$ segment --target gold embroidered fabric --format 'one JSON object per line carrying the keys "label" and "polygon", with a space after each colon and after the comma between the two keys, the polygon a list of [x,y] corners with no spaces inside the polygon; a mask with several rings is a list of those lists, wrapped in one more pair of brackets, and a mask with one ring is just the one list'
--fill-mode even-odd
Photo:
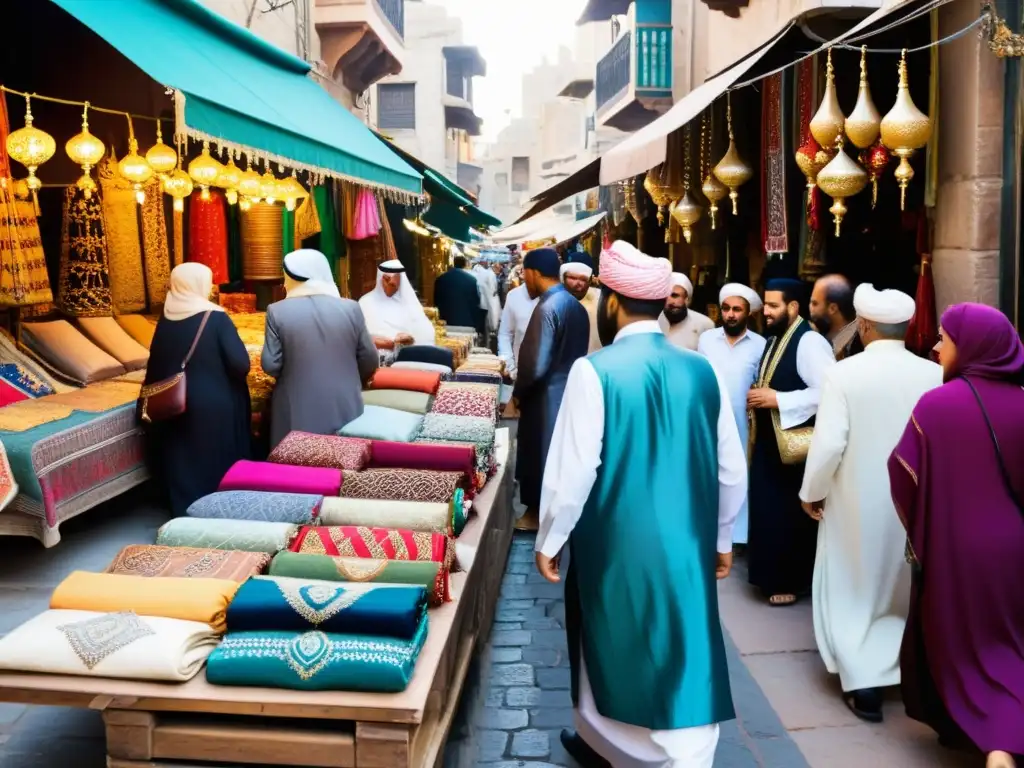
{"label": "gold embroidered fabric", "polygon": [[74,410],[71,406],[53,401],[51,395],[33,400],[26,400],[8,405],[0,409],[0,431],[9,432],[20,432],[70,416]]}
{"label": "gold embroidered fabric", "polygon": [[183,216],[183,212],[173,211],[173,266],[177,266],[184,263],[184,237]]}
{"label": "gold embroidered fabric", "polygon": [[164,303],[169,285],[170,265],[170,255],[163,197],[158,179],[153,179],[145,187],[145,201],[142,207],[142,236],[147,298],[151,308],[159,307]]}
{"label": "gold embroidered fabric", "polygon": [[144,311],[146,305],[146,293],[143,269],[143,257],[136,208],[135,194],[131,184],[118,174],[115,161],[111,156],[101,162],[97,170],[101,188],[101,206],[107,249],[111,302],[114,310],[123,313]]}
{"label": "gold embroidered fabric", "polygon": [[24,306],[53,301],[37,219],[32,201],[18,201],[8,185],[0,187],[0,306]]}
{"label": "gold embroidered fabric", "polygon": [[311,193],[296,210],[294,218],[295,240],[296,248],[301,247],[302,241],[322,232],[322,228],[318,211]]}
{"label": "gold embroidered fabric", "polygon": [[49,396],[53,402],[66,405],[76,410],[93,411],[104,411],[134,402],[138,399],[141,387],[141,383],[121,380],[109,380],[95,383],[77,391]]}
{"label": "gold embroidered fabric", "polygon": [[100,199],[96,194],[87,200],[73,185],[65,190],[63,214],[63,228],[60,267],[58,306],[65,314],[73,316],[103,316],[111,314],[111,301],[107,257],[107,250]]}

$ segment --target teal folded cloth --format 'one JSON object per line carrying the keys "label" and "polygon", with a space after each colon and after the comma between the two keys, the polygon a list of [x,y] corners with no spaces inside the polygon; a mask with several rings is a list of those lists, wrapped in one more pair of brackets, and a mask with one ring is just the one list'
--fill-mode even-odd
{"label": "teal folded cloth", "polygon": [[366,404],[362,415],[345,425],[337,434],[344,437],[349,437],[407,443],[415,438],[423,422],[423,416],[405,411],[371,404]]}
{"label": "teal folded cloth", "polygon": [[282,631],[256,631],[229,633],[208,658],[206,675],[208,682],[215,685],[267,687],[313,691],[336,690],[391,693],[401,692],[407,687],[427,634],[428,618],[424,615],[414,637],[408,640],[370,635],[330,634],[317,630],[301,633]]}

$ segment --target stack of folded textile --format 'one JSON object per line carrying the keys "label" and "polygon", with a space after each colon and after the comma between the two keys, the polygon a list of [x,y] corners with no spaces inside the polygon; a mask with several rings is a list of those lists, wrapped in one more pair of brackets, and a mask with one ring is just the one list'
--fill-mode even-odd
{"label": "stack of folded textile", "polygon": [[505,364],[503,360],[488,350],[479,350],[475,349],[457,369],[452,378],[457,381],[467,381],[500,385],[504,377]]}
{"label": "stack of folded textile", "polygon": [[422,427],[416,440],[416,444],[447,445],[472,445],[476,453],[475,469],[486,477],[490,477],[496,469],[494,451],[496,424],[494,417],[487,417],[430,412],[424,417]]}

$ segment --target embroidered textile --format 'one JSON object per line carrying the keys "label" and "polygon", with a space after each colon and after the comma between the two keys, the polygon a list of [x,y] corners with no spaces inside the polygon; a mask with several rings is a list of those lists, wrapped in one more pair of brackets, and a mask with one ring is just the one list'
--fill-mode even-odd
{"label": "embroidered textile", "polygon": [[442,445],[419,443],[406,444],[383,441],[373,441],[370,467],[377,468],[395,468],[458,472],[464,475],[463,487],[468,498],[472,498],[475,491],[482,487],[483,483],[477,484],[475,471],[476,455],[475,446],[471,444],[451,445]]}
{"label": "embroidered textile", "polygon": [[113,380],[109,380],[96,383],[75,391],[52,395],[47,398],[48,401],[68,406],[75,410],[98,412],[109,410],[136,402],[140,393],[141,384],[136,382]]}
{"label": "embroidered textile", "polygon": [[294,222],[294,231],[295,243],[300,247],[303,241],[320,233],[321,229],[321,222],[314,196],[310,193],[302,202],[295,211]]}
{"label": "embroidered textile", "polygon": [[457,488],[450,503],[325,497],[319,520],[320,525],[335,526],[379,526],[387,528],[427,532],[437,532],[452,536],[460,535],[467,520],[467,514],[463,489]]}
{"label": "embroidered textile", "polygon": [[342,557],[289,552],[275,554],[269,570],[270,576],[358,583],[400,584],[423,586],[428,592],[430,606],[440,606],[444,600],[444,572],[440,562],[403,561],[380,559]]}
{"label": "embroidered textile", "polygon": [[443,503],[449,503],[455,495],[455,491],[466,481],[463,473],[450,471],[443,472],[411,469],[380,468],[346,473],[342,484],[341,497],[401,501],[413,501]]}
{"label": "embroidered textile", "polygon": [[128,545],[122,549],[108,566],[104,572],[147,577],[211,578],[242,582],[250,577],[264,572],[269,565],[271,558],[269,554],[204,548],[176,547],[167,547],[152,545]]}
{"label": "embroidered textile", "polygon": [[431,409],[431,413],[484,418],[494,422],[497,417],[498,398],[496,388],[491,388],[491,392],[468,389],[457,383],[444,383],[441,387]]}
{"label": "embroidered textile", "polygon": [[107,248],[99,195],[93,194],[88,200],[72,185],[65,190],[63,214],[63,228],[60,264],[58,306],[65,314],[73,316],[99,316],[111,314],[111,296],[107,258]]}
{"label": "embroidered textile", "polygon": [[46,366],[42,365],[28,352],[19,348],[15,341],[6,330],[0,328],[0,362],[16,364],[20,368],[28,372],[30,376],[38,380],[55,391],[69,391],[73,387],[62,382],[50,373]]}
{"label": "embroidered textile", "polygon": [[186,512],[190,517],[235,520],[249,520],[275,523],[312,524],[316,521],[323,499],[322,495],[266,492],[254,491],[219,491],[201,498],[191,504]]}
{"label": "embroidered textile", "polygon": [[486,446],[489,451],[494,441],[496,427],[493,419],[471,416],[455,415],[440,413],[429,413],[424,418],[423,427],[420,434],[420,438],[426,440],[444,440],[462,442],[471,442],[480,447]]}
{"label": "embroidered textile", "polygon": [[6,449],[2,443],[0,443],[0,512],[4,509],[14,500],[18,493],[19,489],[7,456]]}
{"label": "embroidered textile", "polygon": [[0,306],[25,306],[49,302],[53,300],[39,228],[32,200],[18,200],[9,185],[4,187],[0,178]]}
{"label": "embroidered textile", "polygon": [[131,183],[122,177],[117,170],[116,159],[110,156],[102,160],[97,170],[102,194],[100,198],[104,232],[107,246],[111,303],[114,310],[125,313],[143,311],[146,307],[146,294],[142,250],[137,216],[135,194]]}
{"label": "embroidered textile", "polygon": [[246,520],[230,520],[184,517],[174,519],[163,525],[157,532],[156,544],[166,546],[182,546],[273,553],[288,548],[299,529],[298,525]]}
{"label": "embroidered textile", "polygon": [[26,400],[8,405],[0,410],[0,432],[22,432],[56,421],[67,418],[72,415],[73,410],[70,406],[53,402],[50,396],[34,400]]}
{"label": "embroidered textile", "polygon": [[154,310],[164,303],[169,285],[170,265],[170,252],[164,206],[164,199],[159,180],[155,178],[145,185],[145,201],[142,206],[141,219],[144,262],[146,281],[146,290],[150,308]]}
{"label": "embroidered textile", "polygon": [[304,466],[295,466],[245,460],[239,460],[228,471],[220,483],[218,490],[223,491],[241,490],[320,495],[338,495],[342,482],[342,473],[339,469]]}
{"label": "embroidered textile", "polygon": [[149,626],[142,623],[134,612],[126,611],[106,614],[90,619],[57,627],[65,636],[76,655],[80,658],[87,669],[91,670],[106,657],[137,640],[155,634]]}
{"label": "embroidered textile", "polygon": [[478,383],[490,385],[500,385],[502,381],[501,375],[497,373],[488,373],[469,371],[456,371],[452,376],[452,380],[457,382]]}
{"label": "embroidered textile", "polygon": [[369,462],[371,451],[371,444],[368,440],[316,434],[299,431],[292,431],[277,445],[268,457],[268,462],[298,466],[323,467],[355,471],[362,470]]}
{"label": "embroidered textile", "polygon": [[54,394],[54,389],[45,381],[26,367],[17,363],[9,362],[0,362],[0,378],[12,387],[24,394],[26,398],[37,398],[47,395]]}
{"label": "embroidered textile", "polygon": [[789,250],[786,203],[786,158],[784,136],[784,73],[777,73],[766,78],[762,106],[763,153],[765,168],[762,177],[762,238],[766,254],[785,253]]}
{"label": "embroidered textile", "polygon": [[199,262],[209,267],[213,274],[213,285],[219,285],[229,281],[228,266],[228,240],[225,197],[221,191],[211,188],[208,192],[209,198],[204,200],[200,192],[196,191],[190,198],[189,219],[189,240],[188,261]]}

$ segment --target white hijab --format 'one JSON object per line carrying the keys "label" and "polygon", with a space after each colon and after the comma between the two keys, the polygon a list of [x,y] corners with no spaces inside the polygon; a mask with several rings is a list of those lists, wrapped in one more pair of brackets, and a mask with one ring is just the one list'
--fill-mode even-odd
{"label": "white hijab", "polygon": [[[375,289],[360,298],[358,302],[371,335],[392,339],[401,334],[410,334],[418,345],[431,345],[435,343],[435,332],[433,326],[427,317],[404,270],[400,274],[400,286],[393,296],[387,296],[382,285],[384,272],[378,267]],[[402,263],[394,259],[379,265],[390,270],[402,269]]]}
{"label": "white hijab", "polygon": [[[285,279],[287,298],[321,295],[341,298],[339,289],[335,283],[333,273],[325,255],[319,251],[311,249],[304,249],[290,252],[284,257]],[[306,278],[301,280],[295,278]]]}
{"label": "white hijab", "polygon": [[179,264],[171,271],[169,287],[163,310],[164,317],[172,321],[179,321],[207,311],[224,311],[223,307],[209,300],[213,286],[213,277],[211,269],[206,265],[195,262]]}

